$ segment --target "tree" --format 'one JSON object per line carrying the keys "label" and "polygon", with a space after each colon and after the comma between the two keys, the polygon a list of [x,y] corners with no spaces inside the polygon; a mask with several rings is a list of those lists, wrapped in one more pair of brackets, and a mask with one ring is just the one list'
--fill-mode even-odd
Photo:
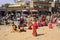
{"label": "tree", "polygon": [[8,3],[5,4],[1,6],[7,10],[5,11],[7,11],[10,4]]}
{"label": "tree", "polygon": [[7,7],[11,4],[8,4],[8,3],[4,5],[5,8],[9,8]]}

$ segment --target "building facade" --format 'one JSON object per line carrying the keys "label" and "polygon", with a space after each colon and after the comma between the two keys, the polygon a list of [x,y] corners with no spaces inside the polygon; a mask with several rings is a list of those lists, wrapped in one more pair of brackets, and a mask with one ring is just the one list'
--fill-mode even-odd
{"label": "building facade", "polygon": [[7,9],[14,10],[18,10],[27,9],[31,10],[29,9],[35,9],[41,11],[51,11],[53,7],[54,8],[57,8],[59,12],[60,8],[60,0],[34,0],[26,1],[26,2],[23,0],[15,0],[15,4],[13,4],[9,5],[9,8]]}

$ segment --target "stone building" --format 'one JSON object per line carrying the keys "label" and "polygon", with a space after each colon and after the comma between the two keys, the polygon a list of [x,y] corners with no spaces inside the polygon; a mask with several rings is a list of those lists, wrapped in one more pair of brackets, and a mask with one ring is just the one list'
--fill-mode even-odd
{"label": "stone building", "polygon": [[60,10],[60,0],[32,0],[28,1],[22,0],[15,0],[15,4],[13,4],[9,5],[9,8],[7,9],[12,10],[18,10],[29,9],[30,10],[31,9],[35,9],[41,11],[52,11],[52,8],[54,11],[55,7],[57,12],[57,8],[59,12]]}

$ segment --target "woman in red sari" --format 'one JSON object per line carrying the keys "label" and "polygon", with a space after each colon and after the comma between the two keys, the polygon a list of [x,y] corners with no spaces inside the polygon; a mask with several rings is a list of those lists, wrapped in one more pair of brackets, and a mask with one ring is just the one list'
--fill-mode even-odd
{"label": "woman in red sari", "polygon": [[35,19],[32,23],[32,34],[33,36],[37,36],[37,30],[36,32],[37,27],[37,23]]}
{"label": "woman in red sari", "polygon": [[45,22],[46,16],[44,14],[43,17],[42,15],[40,19],[41,25],[41,26],[45,26]]}

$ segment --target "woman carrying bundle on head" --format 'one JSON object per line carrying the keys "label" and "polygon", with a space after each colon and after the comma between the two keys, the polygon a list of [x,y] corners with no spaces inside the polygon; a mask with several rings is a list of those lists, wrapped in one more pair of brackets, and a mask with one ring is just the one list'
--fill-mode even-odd
{"label": "woman carrying bundle on head", "polygon": [[41,20],[40,23],[41,21],[41,26],[45,26],[45,23],[46,17],[47,16],[43,15],[40,20]]}
{"label": "woman carrying bundle on head", "polygon": [[33,17],[29,17],[28,25],[28,29],[31,30],[32,30],[32,23]]}

